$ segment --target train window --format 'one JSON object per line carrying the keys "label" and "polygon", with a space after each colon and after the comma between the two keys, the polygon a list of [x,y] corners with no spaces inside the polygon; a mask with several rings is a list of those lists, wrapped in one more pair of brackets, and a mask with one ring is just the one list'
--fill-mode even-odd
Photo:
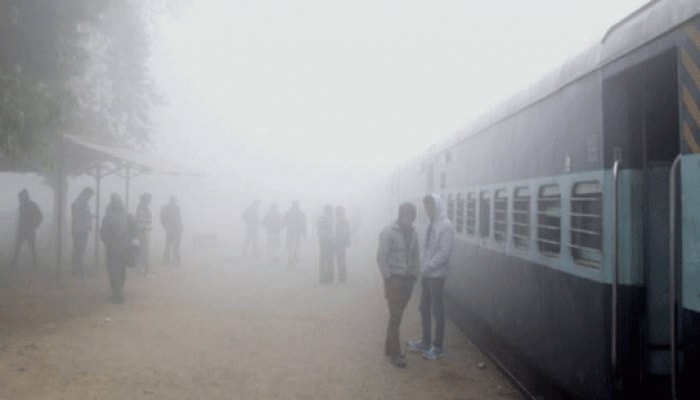
{"label": "train window", "polygon": [[479,235],[482,237],[488,237],[490,234],[490,195],[488,191],[483,191],[480,193],[479,206]]}
{"label": "train window", "polygon": [[456,196],[456,228],[457,233],[460,234],[464,233],[465,213],[465,204],[464,193],[458,193]]}
{"label": "train window", "polygon": [[572,190],[571,207],[571,253],[574,261],[585,266],[594,267],[600,267],[602,259],[602,194],[600,182],[596,181],[582,182],[575,184]]}
{"label": "train window", "polygon": [[560,250],[561,216],[561,194],[558,185],[546,185],[541,187],[538,194],[537,213],[537,239],[539,251],[546,256],[555,257],[559,254]]}
{"label": "train window", "polygon": [[530,233],[530,190],[526,187],[520,187],[515,189],[513,196],[512,213],[512,218],[513,230],[512,235],[513,243],[516,247],[523,248],[527,248],[529,243]]}
{"label": "train window", "polygon": [[507,218],[507,195],[505,189],[498,189],[494,195],[494,240],[501,242],[505,241],[506,236]]}
{"label": "train window", "polygon": [[446,174],[443,172],[441,172],[440,177],[440,189],[445,189],[446,185]]}
{"label": "train window", "polygon": [[466,215],[466,231],[468,235],[474,235],[476,228],[476,200],[474,192],[467,194]]}
{"label": "train window", "polygon": [[454,224],[455,222],[454,213],[455,209],[454,204],[454,195],[452,194],[448,194],[447,209],[447,216],[450,221]]}

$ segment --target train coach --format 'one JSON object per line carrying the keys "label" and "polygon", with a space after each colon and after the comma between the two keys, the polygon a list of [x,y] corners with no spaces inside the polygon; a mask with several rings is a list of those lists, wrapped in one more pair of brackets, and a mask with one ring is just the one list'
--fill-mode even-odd
{"label": "train coach", "polygon": [[455,243],[446,290],[451,318],[458,323],[537,398],[609,399],[614,398],[699,398],[700,356],[700,0],[667,0],[650,2],[609,29],[599,43],[566,62],[556,71],[395,172],[384,186],[393,207],[404,200],[419,203],[424,194],[435,191],[444,196],[455,231]]}

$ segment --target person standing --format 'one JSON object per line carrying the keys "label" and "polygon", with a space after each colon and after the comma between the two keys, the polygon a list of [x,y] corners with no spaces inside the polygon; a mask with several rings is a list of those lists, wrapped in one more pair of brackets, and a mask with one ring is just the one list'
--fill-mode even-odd
{"label": "person standing", "polygon": [[34,269],[38,268],[36,249],[36,231],[43,219],[43,215],[40,209],[36,203],[30,199],[28,191],[24,188],[18,195],[19,202],[18,221],[16,233],[16,238],[13,257],[9,267],[13,270],[16,266],[21,248],[24,242],[27,242],[31,252]]}
{"label": "person standing", "polygon": [[100,235],[105,247],[106,261],[111,293],[111,299],[114,304],[120,304],[124,302],[124,297],[123,290],[125,285],[126,271],[126,266],[129,255],[131,243],[137,236],[138,231],[137,224],[134,217],[128,214],[120,197],[116,194],[112,194],[103,219],[100,231]]}
{"label": "person standing", "polygon": [[93,188],[85,187],[71,205],[71,231],[73,240],[72,263],[72,268],[71,275],[83,278],[84,274],[83,262],[89,234],[92,224],[92,217],[89,202],[94,193]]}
{"label": "person standing", "polygon": [[[434,193],[423,197],[423,205],[430,222],[426,232],[424,252],[420,263],[421,277],[421,296],[420,309],[422,325],[422,339],[408,342],[407,346],[409,350],[422,352],[425,359],[432,360],[442,357],[444,353],[444,334],[445,316],[443,302],[443,295],[446,278],[449,272],[449,265],[452,249],[454,232],[452,224],[446,216],[446,210],[439,196]],[[432,337],[432,318],[435,318],[435,333]]]}
{"label": "person standing", "polygon": [[298,264],[301,241],[306,238],[306,217],[302,211],[300,210],[298,201],[293,201],[291,207],[285,215],[284,222],[286,229],[286,241],[287,245],[288,267],[291,268],[295,268]]}
{"label": "person standing", "polygon": [[137,232],[139,245],[138,263],[137,264],[143,274],[147,276],[151,276],[150,271],[149,259],[150,251],[150,236],[152,229],[152,214],[150,209],[151,195],[150,193],[143,193],[140,196],[136,211]]}
{"label": "person standing", "polygon": [[334,248],[338,271],[338,283],[345,283],[346,279],[346,249],[350,246],[351,238],[351,232],[349,222],[345,214],[345,209],[341,206],[337,206],[335,211],[336,215]]}
{"label": "person standing", "polygon": [[258,248],[258,226],[260,222],[259,217],[259,201],[256,200],[248,206],[243,213],[242,218],[246,226],[245,239],[243,249],[243,256],[248,255],[248,250],[252,251],[254,257],[257,258],[259,253]]}
{"label": "person standing", "polygon": [[281,246],[281,231],[284,224],[282,216],[279,212],[276,205],[272,204],[270,208],[263,218],[263,223],[266,229],[267,247],[267,255],[272,261],[274,266],[277,266],[279,259],[279,250]]}
{"label": "person standing", "polygon": [[180,266],[180,251],[181,237],[183,226],[181,218],[180,208],[175,197],[171,196],[168,204],[162,207],[160,213],[160,218],[161,224],[166,233],[163,260],[164,265],[171,265],[171,261],[174,266]]}
{"label": "person standing", "polygon": [[382,231],[379,237],[379,243],[377,253],[377,263],[384,282],[384,289],[389,311],[389,319],[386,332],[385,355],[389,357],[392,364],[398,367],[406,367],[405,358],[400,350],[399,330],[404,310],[409,300],[419,272],[420,253],[417,234],[413,225],[416,218],[416,207],[410,203],[404,203],[400,205],[398,219]]}
{"label": "person standing", "polygon": [[319,243],[320,254],[319,259],[319,279],[321,284],[329,284],[333,282],[334,278],[333,258],[334,254],[334,238],[333,215],[333,209],[332,205],[324,205],[324,213],[319,219],[317,227],[318,227]]}

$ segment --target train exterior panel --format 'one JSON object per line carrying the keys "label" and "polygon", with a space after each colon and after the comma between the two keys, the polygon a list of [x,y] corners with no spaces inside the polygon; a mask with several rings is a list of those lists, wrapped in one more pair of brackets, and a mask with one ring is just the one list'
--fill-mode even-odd
{"label": "train exterior panel", "polygon": [[[601,44],[573,59],[545,79],[396,172],[389,181],[392,202],[409,201],[417,203],[429,191],[444,195],[456,232],[451,274],[446,287],[452,318],[472,334],[483,333],[478,341],[507,367],[522,366],[548,383],[532,392],[543,398],[571,397],[585,399],[628,398],[698,398],[700,392],[694,378],[700,371],[700,232],[700,74],[700,1],[670,0],[650,3],[609,30]],[[421,214],[418,222],[423,228],[428,221]]]}

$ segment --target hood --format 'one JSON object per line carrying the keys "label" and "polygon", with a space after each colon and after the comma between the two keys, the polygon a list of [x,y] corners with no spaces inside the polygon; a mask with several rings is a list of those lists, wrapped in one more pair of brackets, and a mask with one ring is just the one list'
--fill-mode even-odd
{"label": "hood", "polygon": [[112,194],[110,200],[110,202],[107,207],[107,212],[110,213],[123,213],[125,210],[124,204],[120,197],[116,194]]}
{"label": "hood", "polygon": [[435,221],[439,221],[447,218],[447,212],[446,207],[444,201],[440,195],[436,193],[431,193],[430,195],[433,199],[435,203],[436,207],[436,217]]}

